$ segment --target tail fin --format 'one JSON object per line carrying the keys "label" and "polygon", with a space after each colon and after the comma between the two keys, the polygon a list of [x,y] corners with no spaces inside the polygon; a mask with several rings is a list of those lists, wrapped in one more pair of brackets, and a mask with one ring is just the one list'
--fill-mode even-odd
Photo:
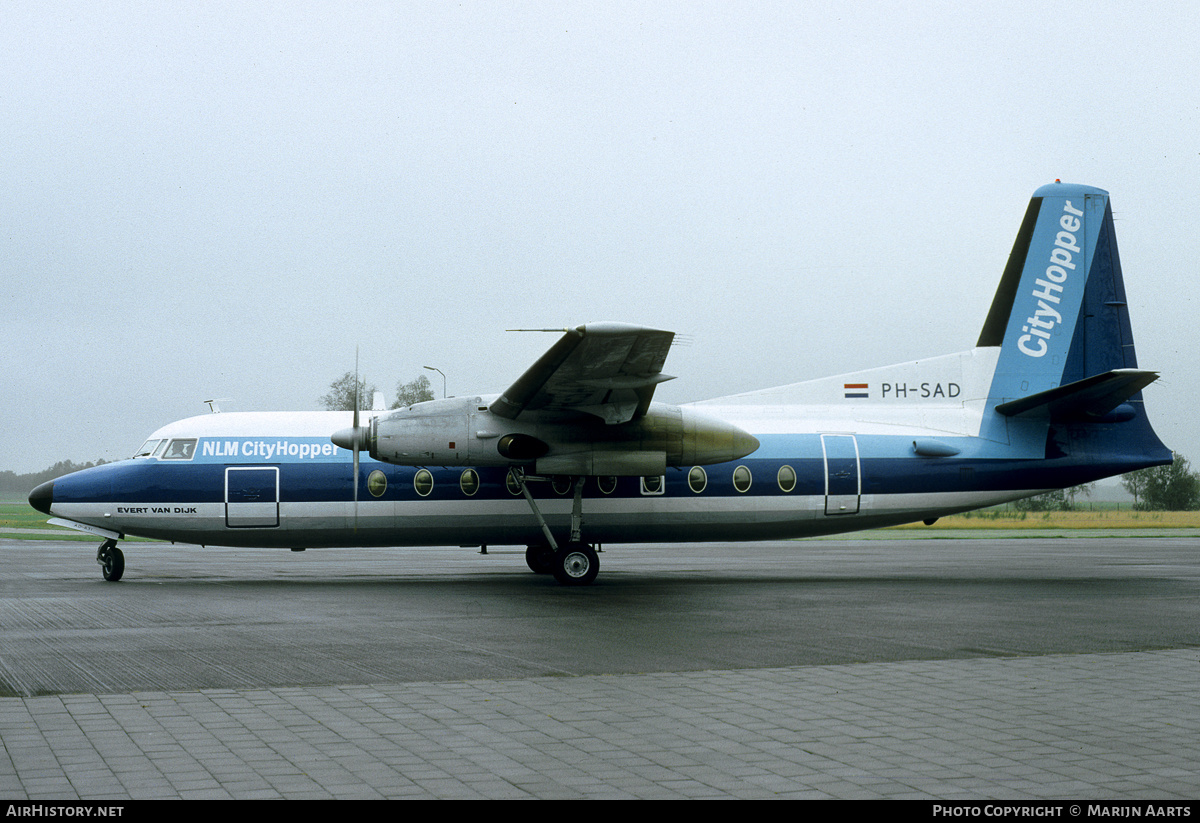
{"label": "tail fin", "polygon": [[1039,188],[1031,200],[1009,260],[977,345],[1002,347],[990,396],[998,403],[1023,398],[1115,370],[1138,368],[1136,360],[1108,192],[1092,187],[1057,183]]}
{"label": "tail fin", "polygon": [[[1122,436],[1121,450],[1140,451],[1150,465],[1170,461],[1170,454],[1152,432],[1142,408],[1140,390],[1157,378],[1156,373],[1138,369],[1108,192],[1096,188],[1057,182],[1037,189],[1031,200],[977,345],[1000,348],[987,407],[1004,417],[1062,423],[1084,421],[1123,422],[1137,420]],[[997,435],[1000,429],[984,425]]]}

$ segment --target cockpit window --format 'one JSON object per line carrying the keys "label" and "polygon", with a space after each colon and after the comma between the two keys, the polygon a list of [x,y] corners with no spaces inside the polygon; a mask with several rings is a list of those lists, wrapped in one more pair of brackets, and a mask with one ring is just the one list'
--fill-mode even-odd
{"label": "cockpit window", "polygon": [[165,459],[190,460],[193,456],[197,441],[196,437],[187,439],[177,439],[171,440],[169,445],[161,457]]}
{"label": "cockpit window", "polygon": [[157,439],[149,439],[134,453],[133,457],[150,457],[160,445],[167,441],[161,441]]}

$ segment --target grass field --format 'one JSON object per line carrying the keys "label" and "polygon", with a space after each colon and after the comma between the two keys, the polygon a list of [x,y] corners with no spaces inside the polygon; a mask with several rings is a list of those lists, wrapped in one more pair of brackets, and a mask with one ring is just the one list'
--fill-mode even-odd
{"label": "grass field", "polygon": [[1090,511],[1020,512],[1008,510],[987,510],[940,518],[932,527],[919,523],[893,527],[897,529],[1040,529],[1189,529],[1200,528],[1200,511],[1172,512],[1138,512],[1126,508],[1121,510],[1111,509]]}
{"label": "grass field", "polygon": [[53,528],[46,525],[47,516],[31,508],[26,501],[0,501],[0,530],[11,528]]}
{"label": "grass field", "polygon": [[[88,534],[66,530],[48,524],[46,515],[31,508],[27,502],[23,501],[0,501],[0,537],[12,539],[35,540],[49,539],[62,540],[79,540],[95,542],[98,538]],[[15,529],[28,530],[36,530],[40,533],[14,532]]]}
{"label": "grass field", "polygon": [[[48,524],[46,515],[31,508],[26,501],[0,501],[0,538],[23,540],[75,540],[94,543],[101,538],[90,534],[70,530]],[[143,538],[129,537],[125,541],[143,541]],[[35,530],[32,534],[29,530]]]}

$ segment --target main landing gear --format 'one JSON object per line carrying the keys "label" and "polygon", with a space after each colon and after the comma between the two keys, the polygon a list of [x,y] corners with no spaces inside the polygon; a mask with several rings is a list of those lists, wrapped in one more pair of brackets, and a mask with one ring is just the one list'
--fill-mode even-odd
{"label": "main landing gear", "polygon": [[592,584],[599,572],[599,560],[596,552],[591,545],[580,542],[572,542],[559,547],[554,556],[554,564],[552,572],[559,583],[564,585],[581,586]]}
{"label": "main landing gear", "polygon": [[546,543],[529,546],[526,552],[526,561],[531,570],[540,574],[551,573],[561,585],[576,586],[590,585],[596,578],[599,571],[599,560],[595,548],[581,541],[582,521],[582,492],[585,476],[574,477],[574,499],[572,509],[570,535],[568,542],[560,546],[555,540],[527,486],[527,481],[540,478],[527,477],[521,468],[514,468],[511,472],[532,510],[546,538]]}
{"label": "main landing gear", "polygon": [[117,540],[107,539],[98,548],[96,557],[97,563],[101,566],[104,579],[110,582],[115,582],[120,580],[124,572],[125,564],[123,553],[117,546]]}
{"label": "main landing gear", "polygon": [[558,582],[564,585],[587,585],[594,581],[599,571],[599,562],[597,553],[590,545],[580,542],[561,545],[556,550],[545,544],[530,545],[526,551],[526,562],[531,570],[539,574],[553,574]]}
{"label": "main landing gear", "polygon": [[547,544],[528,545],[526,552],[526,563],[535,574],[552,574],[554,565],[555,551]]}

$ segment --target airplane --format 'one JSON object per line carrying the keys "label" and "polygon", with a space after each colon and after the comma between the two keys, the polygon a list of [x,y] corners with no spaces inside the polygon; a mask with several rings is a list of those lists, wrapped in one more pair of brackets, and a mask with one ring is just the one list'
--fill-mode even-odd
{"label": "airplane", "polygon": [[130,535],[186,544],[303,549],[360,546],[525,545],[528,568],[572,587],[591,584],[599,571],[597,545],[642,542],[745,541],[810,537],[936,519],[1172,461],[1145,414],[1141,391],[1159,376],[1137,366],[1109,197],[1101,188],[1055,182],[1034,191],[976,345],[958,353],[682,405],[652,401],[674,336],[668,331],[609,321],[570,328],[503,393],[431,400],[388,412],[211,413],[174,422],[155,431],[133,457],[41,483],[29,496],[30,504],[59,523],[103,538],[96,555],[106,581],[121,580],[126,562],[117,542]]}

